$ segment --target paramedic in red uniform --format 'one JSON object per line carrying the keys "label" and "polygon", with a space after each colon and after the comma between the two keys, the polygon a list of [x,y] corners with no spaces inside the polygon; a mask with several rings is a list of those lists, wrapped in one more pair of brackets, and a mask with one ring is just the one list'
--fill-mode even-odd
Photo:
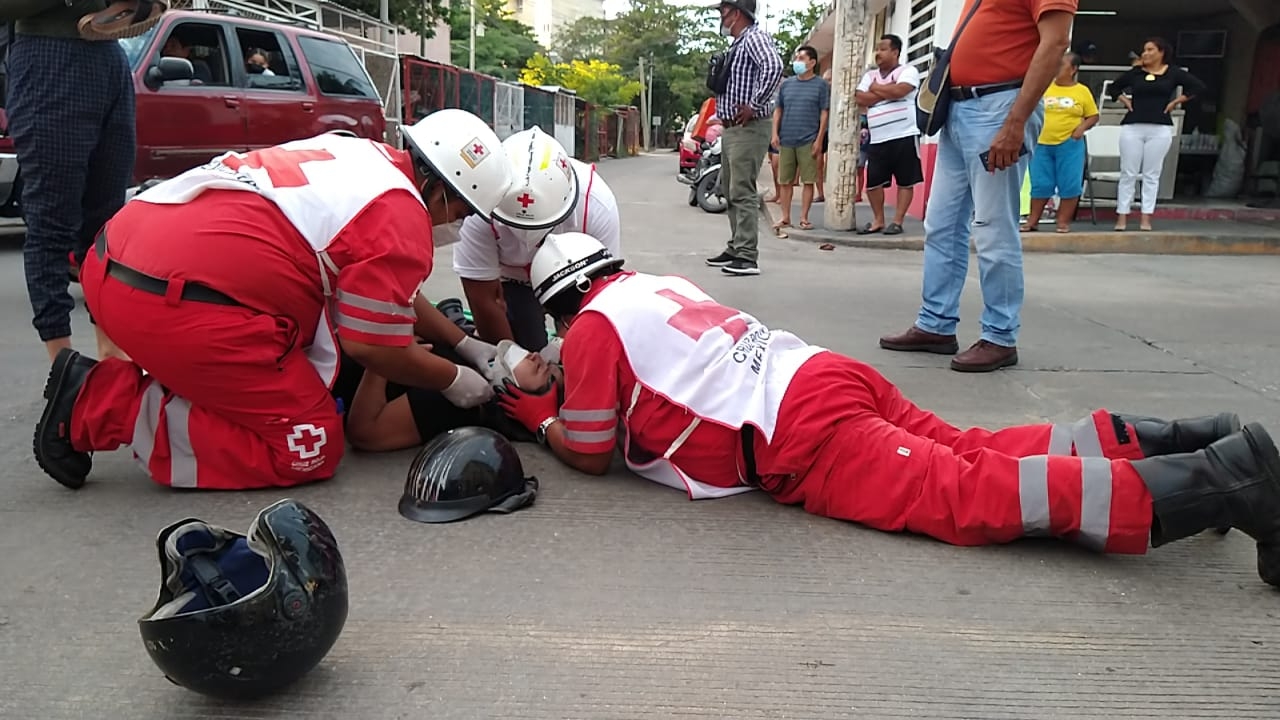
{"label": "paramedic in red uniform", "polygon": [[994,544],[1037,535],[1066,538],[1100,551],[1136,554],[1209,528],[1232,526],[1257,539],[1259,576],[1280,586],[1280,453],[1260,425],[1240,426],[1234,414],[1171,422],[1096,411],[1073,426],[1038,425],[995,430],[956,428],[914,405],[874,368],[765,326],[747,313],[720,305],[686,279],[620,271],[621,262],[588,235],[550,235],[533,259],[531,275],[536,294],[553,318],[568,325],[562,349],[564,403],[557,409],[556,393],[528,394],[508,386],[499,398],[508,414],[531,430],[565,463],[586,473],[606,473],[619,434],[627,466],[642,476],[687,492],[691,498],[721,497],[759,487],[783,504],[802,504],[810,513],[857,522],[882,530],[916,532],[958,545]]}
{"label": "paramedic in red uniform", "polygon": [[88,308],[98,325],[133,361],[111,358],[97,362],[66,350],[54,362],[45,392],[47,404],[36,431],[35,454],[40,466],[65,487],[80,488],[91,469],[91,453],[128,445],[148,475],[158,484],[187,488],[232,489],[295,485],[332,477],[345,449],[342,422],[329,391],[337,371],[339,347],[369,369],[397,383],[437,390],[459,407],[472,407],[492,398],[492,388],[480,372],[429,353],[414,337],[453,348],[470,364],[486,370],[496,348],[469,337],[417,293],[432,268],[432,227],[475,213],[488,216],[511,183],[511,172],[496,135],[480,118],[459,110],[443,110],[401,131],[408,152],[378,142],[330,133],[244,154],[228,153],[141,193],[107,223],[79,272]]}

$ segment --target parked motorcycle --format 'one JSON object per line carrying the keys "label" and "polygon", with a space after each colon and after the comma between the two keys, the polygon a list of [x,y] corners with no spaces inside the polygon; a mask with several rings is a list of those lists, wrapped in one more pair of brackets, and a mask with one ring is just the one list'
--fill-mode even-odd
{"label": "parked motorcycle", "polygon": [[701,156],[697,165],[690,175],[682,175],[678,177],[679,181],[690,185],[689,206],[698,206],[706,212],[716,214],[725,212],[727,208],[727,200],[723,193],[720,182],[721,156],[721,139],[717,138],[712,144],[703,143]]}

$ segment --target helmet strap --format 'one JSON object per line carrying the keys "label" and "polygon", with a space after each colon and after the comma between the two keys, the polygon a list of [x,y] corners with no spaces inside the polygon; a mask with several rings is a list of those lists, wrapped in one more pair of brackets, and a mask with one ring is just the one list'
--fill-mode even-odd
{"label": "helmet strap", "polygon": [[184,560],[186,567],[190,569],[211,607],[215,607],[232,604],[243,597],[234,586],[223,574],[217,562],[205,553],[198,553],[187,556]]}

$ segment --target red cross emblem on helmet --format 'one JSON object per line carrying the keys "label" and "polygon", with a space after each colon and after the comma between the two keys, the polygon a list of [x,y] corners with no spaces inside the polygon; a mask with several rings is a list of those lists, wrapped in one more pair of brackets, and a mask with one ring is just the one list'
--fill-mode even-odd
{"label": "red cross emblem on helmet", "polygon": [[521,204],[524,209],[528,209],[529,206],[535,203],[535,199],[527,191],[515,199]]}

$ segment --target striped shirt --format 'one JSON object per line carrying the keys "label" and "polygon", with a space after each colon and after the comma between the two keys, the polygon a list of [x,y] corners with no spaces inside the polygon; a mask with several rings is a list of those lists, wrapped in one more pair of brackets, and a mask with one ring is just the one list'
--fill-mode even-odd
{"label": "striped shirt", "polygon": [[906,64],[899,66],[886,75],[882,74],[879,68],[874,68],[865,73],[856,89],[860,92],[868,92],[873,85],[895,85],[903,82],[914,88],[904,96],[895,100],[882,100],[868,109],[867,114],[871,144],[878,144],[901,138],[918,136],[919,132],[915,117],[915,107],[919,84],[921,80],[918,70],[912,65]]}
{"label": "striped shirt", "polygon": [[717,114],[726,124],[731,123],[740,105],[746,104],[751,106],[757,119],[772,116],[774,99],[781,82],[783,66],[773,38],[755,23],[745,29],[730,45],[732,56],[726,93],[717,97]]}

